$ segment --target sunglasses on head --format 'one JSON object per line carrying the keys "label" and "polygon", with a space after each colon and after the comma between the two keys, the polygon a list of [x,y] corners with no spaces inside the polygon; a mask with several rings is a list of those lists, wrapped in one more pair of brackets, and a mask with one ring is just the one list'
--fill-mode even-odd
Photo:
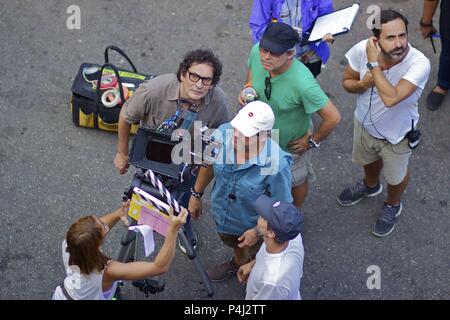
{"label": "sunglasses on head", "polygon": [[265,79],[265,84],[264,93],[268,101],[269,99],[270,101],[271,93],[271,80],[270,76],[267,76]]}

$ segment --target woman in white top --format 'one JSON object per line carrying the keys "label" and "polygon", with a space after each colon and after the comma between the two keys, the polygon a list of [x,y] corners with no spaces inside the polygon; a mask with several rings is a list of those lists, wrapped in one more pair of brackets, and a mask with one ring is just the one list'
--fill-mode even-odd
{"label": "woman in white top", "polygon": [[112,260],[102,253],[101,246],[109,230],[121,219],[127,224],[126,216],[129,208],[129,200],[122,207],[113,212],[99,218],[95,216],[88,216],[78,219],[69,229],[62,245],[63,260],[67,275],[62,284],[57,287],[53,295],[52,300],[111,300],[114,294],[118,280],[138,280],[162,274],[168,271],[173,260],[179,227],[185,223],[188,212],[183,208],[181,213],[177,217],[170,213],[170,222],[167,236],[161,249],[153,262],[142,261],[129,263],[123,263]]}

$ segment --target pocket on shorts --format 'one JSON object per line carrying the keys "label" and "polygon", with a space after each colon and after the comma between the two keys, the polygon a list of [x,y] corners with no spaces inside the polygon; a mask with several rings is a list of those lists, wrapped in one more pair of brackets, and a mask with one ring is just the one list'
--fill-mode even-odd
{"label": "pocket on shorts", "polygon": [[[310,159],[310,154],[306,153],[302,155],[293,155],[293,161],[291,165],[292,185],[294,187],[303,184],[305,181],[314,182],[316,178]],[[311,152],[310,150],[306,152]]]}
{"label": "pocket on shorts", "polygon": [[395,145],[391,144],[382,150],[380,154],[383,160],[384,166],[383,165],[384,175],[386,180],[388,184],[393,185],[397,185],[402,182],[407,173],[408,166],[410,157],[413,151],[409,148],[407,138]]}
{"label": "pocket on shorts", "polygon": [[391,145],[391,149],[394,154],[408,154],[412,153],[412,149],[409,148],[408,139],[404,138],[406,139],[404,139],[395,145]]}

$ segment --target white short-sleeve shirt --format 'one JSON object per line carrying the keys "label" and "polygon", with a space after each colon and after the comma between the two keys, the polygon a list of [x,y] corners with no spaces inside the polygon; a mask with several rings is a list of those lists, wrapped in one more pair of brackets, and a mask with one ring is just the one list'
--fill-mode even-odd
{"label": "white short-sleeve shirt", "polygon": [[303,273],[304,250],[301,233],[294,239],[289,241],[289,245],[286,249],[279,253],[272,254],[267,252],[265,243],[263,243],[256,256],[256,262],[247,281],[246,294],[245,300],[301,300],[300,289],[300,284]]}
{"label": "white short-sleeve shirt", "polygon": [[[422,53],[409,44],[409,52],[401,62],[389,69],[383,72],[388,81],[395,87],[403,78],[415,85],[418,88],[408,97],[394,106],[387,108],[378,94],[376,87],[369,89],[363,93],[358,95],[356,104],[355,117],[373,137],[380,139],[385,139],[394,144],[399,143],[411,129],[412,121],[414,121],[414,126],[416,126],[419,120],[418,103],[419,99],[428,80],[430,72],[430,63],[428,58]],[[350,49],[345,55],[351,68],[360,74],[360,80],[369,71],[366,65],[368,61],[366,52],[367,40],[363,40]],[[372,94],[372,100],[370,106],[370,100]]]}

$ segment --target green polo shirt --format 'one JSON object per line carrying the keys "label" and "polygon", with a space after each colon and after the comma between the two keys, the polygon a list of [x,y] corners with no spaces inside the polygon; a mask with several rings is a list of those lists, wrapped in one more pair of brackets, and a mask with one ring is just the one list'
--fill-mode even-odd
{"label": "green polo shirt", "polygon": [[275,117],[274,129],[279,129],[279,144],[285,151],[289,151],[286,145],[291,141],[304,136],[307,132],[311,125],[311,114],[323,108],[329,99],[321,89],[319,85],[309,70],[300,62],[296,59],[294,59],[289,69],[283,73],[271,79],[271,93],[270,100],[266,98],[264,93],[265,85],[265,79],[270,75],[263,67],[260,60],[258,43],[253,47],[248,60],[247,68],[251,70],[252,76],[252,85],[257,92],[260,100],[270,105],[274,111]]}

